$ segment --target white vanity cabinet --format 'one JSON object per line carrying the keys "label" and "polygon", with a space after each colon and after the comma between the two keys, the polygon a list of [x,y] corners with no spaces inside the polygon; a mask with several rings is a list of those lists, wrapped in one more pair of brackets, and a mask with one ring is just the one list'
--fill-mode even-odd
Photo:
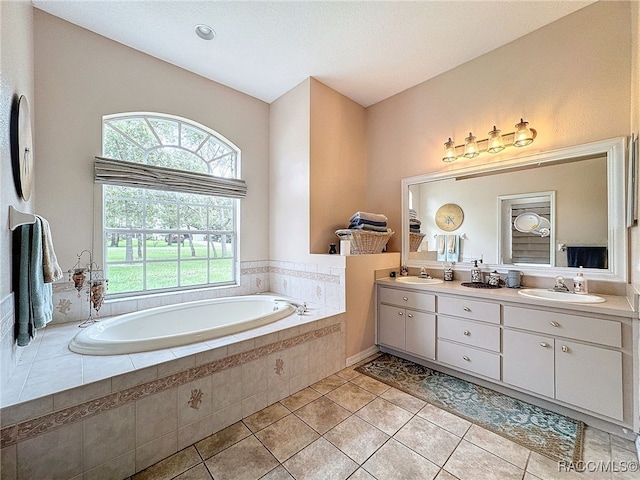
{"label": "white vanity cabinet", "polygon": [[622,341],[622,323],[617,321],[510,306],[504,306],[503,354],[503,382],[618,420],[623,421],[623,361],[621,349]]}
{"label": "white vanity cabinet", "polygon": [[398,350],[405,351],[413,355],[428,359],[435,359],[435,299],[435,295],[426,293],[383,287],[378,288],[378,322],[377,343]]}
{"label": "white vanity cabinet", "polygon": [[462,297],[452,297],[440,296],[438,300],[438,307],[437,330],[438,334],[437,349],[437,360],[446,364],[494,379],[500,380],[500,352],[501,348],[500,337],[500,304],[469,299]]}

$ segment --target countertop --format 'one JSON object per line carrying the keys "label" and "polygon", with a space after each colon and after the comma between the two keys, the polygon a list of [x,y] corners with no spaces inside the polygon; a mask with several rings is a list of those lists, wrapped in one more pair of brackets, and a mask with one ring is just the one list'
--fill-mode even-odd
{"label": "countertop", "polygon": [[397,282],[395,278],[387,277],[376,280],[376,284],[411,290],[428,292],[440,295],[454,296],[463,295],[467,297],[474,297],[480,299],[497,301],[505,304],[516,305],[528,305],[540,307],[546,310],[568,312],[618,316],[633,319],[638,319],[638,312],[634,310],[632,304],[626,296],[601,295],[596,292],[592,292],[606,300],[602,303],[586,304],[558,302],[527,297],[518,294],[519,289],[503,287],[495,289],[473,288],[462,286],[460,281],[449,281],[437,284],[413,284]]}

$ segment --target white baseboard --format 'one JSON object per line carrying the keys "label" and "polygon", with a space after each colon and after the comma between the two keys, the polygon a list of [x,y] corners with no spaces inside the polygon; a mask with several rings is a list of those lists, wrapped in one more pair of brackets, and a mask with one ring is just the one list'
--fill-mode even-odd
{"label": "white baseboard", "polygon": [[379,348],[375,345],[361,352],[346,359],[346,366],[348,367],[353,365],[365,359],[370,356],[375,354],[379,352]]}

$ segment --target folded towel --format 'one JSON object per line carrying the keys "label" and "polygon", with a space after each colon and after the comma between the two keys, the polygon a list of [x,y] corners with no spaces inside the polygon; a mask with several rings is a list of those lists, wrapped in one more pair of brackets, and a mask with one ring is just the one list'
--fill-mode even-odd
{"label": "folded towel", "polygon": [[409,209],[409,215],[410,219],[416,219],[417,217],[417,213],[415,209]]}
{"label": "folded towel", "polygon": [[42,229],[42,261],[44,280],[45,283],[51,283],[62,278],[63,276],[63,272],[58,263],[54,249],[52,235],[50,229],[49,222],[41,216],[35,215],[40,220]]}
{"label": "folded towel", "polygon": [[449,235],[447,239],[447,253],[451,253],[455,252],[456,240],[456,236],[454,235]]}
{"label": "folded towel", "polygon": [[411,218],[409,220],[409,224],[412,225],[421,225],[421,221],[417,219]]}
{"label": "folded towel", "polygon": [[438,235],[437,240],[437,252],[440,253],[445,253],[445,242],[446,236],[444,235]]}
{"label": "folded towel", "polygon": [[16,337],[18,346],[27,346],[30,342],[31,338],[35,338],[37,328],[41,328],[51,321],[53,312],[52,293],[52,284],[44,282],[42,246],[42,224],[36,216],[36,223],[23,225],[14,233],[14,292],[16,299]]}
{"label": "folded towel", "polygon": [[446,235],[438,235],[436,238],[436,249],[437,255],[436,257],[437,261],[446,261],[447,254],[445,249],[446,245]]}
{"label": "folded towel", "polygon": [[365,219],[359,219],[357,220],[351,221],[350,225],[364,225],[366,224],[381,227],[387,227],[387,222],[383,222],[373,221]]}
{"label": "folded towel", "polygon": [[350,229],[366,230],[369,231],[382,232],[386,233],[389,229],[386,227],[377,226],[368,224],[361,224],[359,225],[350,225],[349,228]]}
{"label": "folded towel", "polygon": [[459,262],[459,235],[448,235],[447,240],[447,245],[446,262]]}
{"label": "folded towel", "polygon": [[385,215],[358,211],[352,215],[352,216],[349,220],[351,223],[360,219],[363,219],[376,222],[388,222],[388,218]]}
{"label": "folded towel", "polygon": [[418,225],[414,226],[412,225],[411,224],[409,228],[410,232],[419,233],[421,229],[422,228]]}

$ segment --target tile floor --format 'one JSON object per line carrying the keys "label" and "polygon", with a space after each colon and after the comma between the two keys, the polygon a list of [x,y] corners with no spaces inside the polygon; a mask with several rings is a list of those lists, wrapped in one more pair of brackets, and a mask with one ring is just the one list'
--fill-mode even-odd
{"label": "tile floor", "polygon": [[640,478],[640,472],[624,472],[628,465],[631,470],[637,461],[634,443],[590,427],[585,431],[584,464],[576,466],[585,470],[583,474],[570,471],[545,457],[423,401],[348,368],[280,401],[136,474],[131,480],[254,480],[316,479],[387,480],[417,479],[424,480],[489,480],[586,479],[611,480]]}

